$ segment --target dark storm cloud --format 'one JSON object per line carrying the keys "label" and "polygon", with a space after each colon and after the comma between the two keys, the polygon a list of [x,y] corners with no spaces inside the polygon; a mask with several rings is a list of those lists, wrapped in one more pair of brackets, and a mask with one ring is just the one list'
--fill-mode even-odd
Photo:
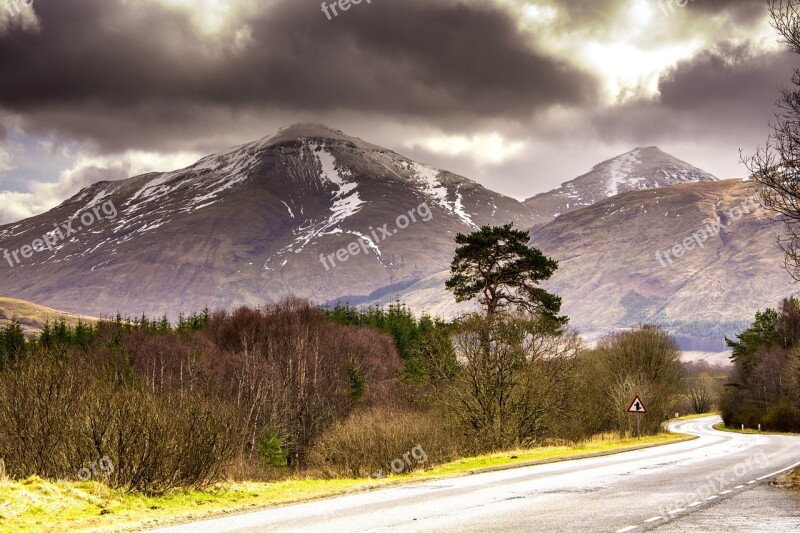
{"label": "dark storm cloud", "polygon": [[734,46],[724,43],[713,52],[707,51],[686,62],[679,64],[677,68],[662,79],[659,85],[663,105],[669,108],[688,110],[694,112],[710,105],[721,105],[741,108],[741,112],[745,111],[746,104],[754,101],[771,102],[777,98],[776,87],[790,81],[793,69],[798,64],[798,57],[788,52],[782,52],[770,54],[757,53],[745,46]]}
{"label": "dark storm cloud", "polygon": [[201,35],[183,15],[150,3],[115,0],[38,0],[34,5],[41,27],[35,32],[13,27],[0,37],[0,108],[21,115],[24,128],[33,133],[53,132],[68,139],[96,141],[107,150],[157,146],[172,137],[187,134],[179,125],[198,128],[211,127],[221,114],[260,112],[271,109],[322,112],[352,111],[420,117],[509,117],[523,119],[554,104],[582,105],[592,101],[597,82],[588,75],[534,49],[509,14],[487,1],[449,1],[433,3],[427,0],[381,1],[359,5],[330,22],[321,14],[319,1],[285,0],[268,5],[245,21],[251,30],[250,39],[236,42],[231,31],[212,37]]}
{"label": "dark storm cloud", "polygon": [[659,142],[666,139],[687,138],[716,138],[753,132],[763,136],[763,129],[773,116],[779,88],[790,83],[793,70],[800,62],[797,56],[788,52],[766,54],[755,52],[744,46],[723,45],[712,51],[705,52],[688,61],[682,63],[662,78],[659,84],[660,100],[634,102],[600,114],[595,121],[601,134],[639,142]]}

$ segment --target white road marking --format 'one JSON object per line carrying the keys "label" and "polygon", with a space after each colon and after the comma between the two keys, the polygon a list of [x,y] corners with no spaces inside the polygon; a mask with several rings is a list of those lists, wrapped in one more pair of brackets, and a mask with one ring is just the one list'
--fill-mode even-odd
{"label": "white road marking", "polygon": [[734,491],[730,490],[727,490],[722,492],[721,491],[720,495],[724,495],[729,494]]}
{"label": "white road marking", "polygon": [[713,495],[708,497],[705,499],[711,501],[709,500],[717,499],[718,497],[717,495]]}
{"label": "white road marking", "polygon": [[658,516],[654,517],[653,517],[644,521],[646,523],[650,523],[661,520],[664,517]]}
{"label": "white road marking", "polygon": [[701,502],[694,502],[688,505],[690,506],[687,507],[695,507],[701,505]]}
{"label": "white road marking", "polygon": [[756,483],[756,480],[750,480],[752,481],[748,481],[747,484],[752,484]]}
{"label": "white road marking", "polygon": [[628,526],[617,531],[616,533],[626,533],[635,529],[637,529],[638,526]]}
{"label": "white road marking", "polygon": [[676,514],[685,511],[685,508],[678,508],[676,509],[670,510],[668,514]]}
{"label": "white road marking", "polygon": [[735,487],[733,488],[735,489],[740,489],[744,487],[744,485],[739,485]]}
{"label": "white road marking", "polygon": [[798,462],[788,467],[778,471],[765,475],[761,477],[757,478],[757,482],[773,476],[783,473],[787,471],[792,470],[800,466],[800,462]]}

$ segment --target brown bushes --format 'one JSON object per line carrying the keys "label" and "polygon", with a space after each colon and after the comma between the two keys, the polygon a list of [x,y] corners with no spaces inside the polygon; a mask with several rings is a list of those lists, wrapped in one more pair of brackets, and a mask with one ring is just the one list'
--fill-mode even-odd
{"label": "brown bushes", "polygon": [[77,460],[74,453],[78,435],[74,423],[79,419],[85,390],[77,369],[71,367],[68,361],[51,359],[44,353],[35,359],[31,358],[15,364],[5,370],[0,381],[0,418],[3,422],[0,426],[0,456],[5,458],[8,475],[13,478],[30,476],[36,474],[62,477],[78,470],[79,466],[72,470],[70,460]]}
{"label": "brown bushes", "polygon": [[204,328],[173,330],[162,323],[103,322],[98,327],[89,346],[39,346],[27,357],[0,371],[0,453],[12,478],[36,474],[48,478],[72,477],[81,468],[107,455],[116,467],[108,480],[111,485],[140,491],[161,492],[176,487],[203,487],[233,473],[255,479],[267,473],[257,454],[265,435],[272,435],[270,443],[292,468],[303,467],[310,444],[335,422],[345,419],[357,406],[384,405],[392,392],[400,362],[390,338],[371,329],[340,326],[327,320],[322,312],[302,300],[288,300],[261,310],[241,309],[231,314],[219,313],[203,319]]}
{"label": "brown bushes", "polygon": [[[577,336],[527,316],[509,317],[509,321],[488,323],[484,317],[466,318],[454,327],[428,329],[408,346],[404,378],[395,340],[373,328],[337,324],[306,301],[290,299],[273,306],[192,317],[173,330],[166,322],[103,322],[78,334],[55,328],[46,342],[30,343],[0,371],[0,454],[11,477],[75,478],[78,471],[108,456],[115,469],[104,479],[112,486],[154,493],[178,487],[203,487],[222,479],[264,479],[305,467],[326,476],[365,476],[381,470],[387,473],[403,458],[408,470],[425,465],[404,458],[412,449],[424,454],[426,466],[471,454],[563,440],[579,440],[608,429],[631,430],[625,408],[633,395],[639,394],[651,410],[644,427],[655,432],[672,402],[680,369],[675,345],[663,331],[649,328],[610,337],[586,354]],[[785,408],[771,414],[779,424],[793,415]],[[397,327],[397,339],[411,330]],[[454,334],[453,350],[447,334]]]}
{"label": "brown bushes", "polygon": [[50,478],[75,478],[79,469],[107,455],[115,466],[114,473],[106,481],[112,486],[157,493],[176,487],[203,487],[220,479],[225,462],[230,459],[234,445],[231,413],[223,406],[211,405],[200,397],[180,397],[176,395],[154,395],[138,385],[120,383],[120,377],[103,366],[92,366],[81,360],[57,360],[44,356],[27,359],[4,372],[0,378],[0,417],[6,422],[0,426],[0,455],[7,460],[9,475],[16,478],[37,475]]}
{"label": "brown bushes", "polygon": [[[579,406],[577,414],[586,436],[615,429],[620,435],[634,434],[636,426],[636,416],[641,417],[641,429],[643,433],[653,434],[661,431],[663,422],[670,418],[683,390],[681,381],[682,367],[680,361],[680,351],[674,339],[662,329],[651,326],[644,326],[637,330],[615,333],[603,338],[595,349],[588,352],[581,358],[578,371],[578,385],[573,404]],[[626,411],[635,396],[639,396],[649,411],[644,415],[631,415]]]}
{"label": "brown bushes", "polygon": [[398,409],[382,408],[357,412],[345,420],[335,424],[317,440],[309,455],[308,467],[327,477],[365,477],[382,470],[386,476],[391,472],[391,462],[419,445],[426,454],[425,462],[415,461],[404,472],[422,468],[427,464],[443,463],[460,457],[464,450],[463,441],[440,411],[417,412]]}

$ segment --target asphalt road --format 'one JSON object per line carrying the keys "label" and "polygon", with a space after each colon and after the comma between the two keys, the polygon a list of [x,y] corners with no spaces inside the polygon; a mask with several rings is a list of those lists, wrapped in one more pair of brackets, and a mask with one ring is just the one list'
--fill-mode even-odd
{"label": "asphalt road", "polygon": [[800,497],[770,484],[779,474],[800,463],[800,437],[734,434],[712,430],[717,416],[673,423],[672,430],[699,436],[695,440],[614,455],[519,468],[368,492],[158,530],[164,532],[235,532],[320,531],[339,533],[362,531],[450,531],[454,532],[489,531],[699,531],[800,531]]}

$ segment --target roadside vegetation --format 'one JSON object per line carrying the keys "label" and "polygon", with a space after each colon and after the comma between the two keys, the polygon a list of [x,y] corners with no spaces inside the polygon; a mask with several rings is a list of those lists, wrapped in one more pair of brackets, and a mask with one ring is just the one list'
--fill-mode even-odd
{"label": "roadside vegetation", "polygon": [[[793,298],[783,302],[778,310],[770,309],[757,315],[753,326],[738,337],[738,341],[729,343],[734,349],[735,372],[723,405],[723,416],[728,427],[762,424],[762,428],[780,431],[797,431],[800,426],[800,406],[798,395],[800,377],[797,324],[797,300]],[[774,120],[770,123],[771,131],[764,145],[751,156],[742,158],[758,188],[764,205],[784,226],[784,234],[777,240],[784,254],[784,265],[787,271],[796,281],[800,280],[800,160],[800,141],[798,134],[800,123],[800,71],[794,70],[791,87],[781,87]],[[768,0],[772,28],[779,34],[784,45],[794,54],[800,54],[800,0]],[[799,468],[792,476],[796,483],[800,476]]]}
{"label": "roadside vegetation", "polygon": [[793,297],[783,301],[779,308],[756,313],[754,324],[728,343],[733,350],[734,369],[722,400],[721,409],[724,422],[727,427],[737,429],[744,425],[746,429],[757,429],[760,424],[763,431],[788,432],[800,432],[800,349],[800,300]]}
{"label": "roadside vegetation", "polygon": [[315,479],[299,475],[272,482],[243,481],[218,483],[203,490],[190,489],[151,495],[111,488],[97,481],[77,482],[51,481],[35,477],[17,481],[0,478],[0,526],[11,531],[30,532],[76,530],[109,531],[139,531],[143,527],[156,527],[230,513],[250,511],[281,505],[377,489],[383,487],[470,474],[484,470],[602,455],[681,441],[691,437],[664,433],[640,439],[620,439],[615,435],[599,435],[579,445],[549,446],[491,454],[458,460],[404,476],[380,478],[357,478]]}
{"label": "roadside vegetation", "polygon": [[[556,272],[557,263],[528,246],[529,235],[508,225],[460,236],[448,286],[458,300],[478,299],[484,310],[449,322],[425,316],[416,317],[400,302],[384,308],[318,307],[309,302],[291,298],[272,305],[181,316],[177,323],[141,316],[70,325],[62,321],[45,325],[38,336],[26,337],[16,323],[0,328],[0,476],[7,478],[5,490],[63,494],[89,489],[108,505],[97,512],[124,514],[127,503],[143,501],[180,502],[181,513],[201,501],[265,505],[348,490],[369,478],[378,485],[411,476],[452,474],[475,468],[601,452],[675,439],[664,433],[663,424],[678,411],[703,413],[717,406],[720,371],[704,365],[681,366],[677,343],[664,330],[648,325],[607,336],[595,348],[587,348],[560,313],[561,299],[538,286]],[[626,411],[635,395],[649,408],[646,415],[632,415]],[[641,416],[642,441],[635,440],[636,416]],[[252,487],[252,497],[240,497],[241,487]],[[0,514],[0,525],[9,520],[8,506]]]}

